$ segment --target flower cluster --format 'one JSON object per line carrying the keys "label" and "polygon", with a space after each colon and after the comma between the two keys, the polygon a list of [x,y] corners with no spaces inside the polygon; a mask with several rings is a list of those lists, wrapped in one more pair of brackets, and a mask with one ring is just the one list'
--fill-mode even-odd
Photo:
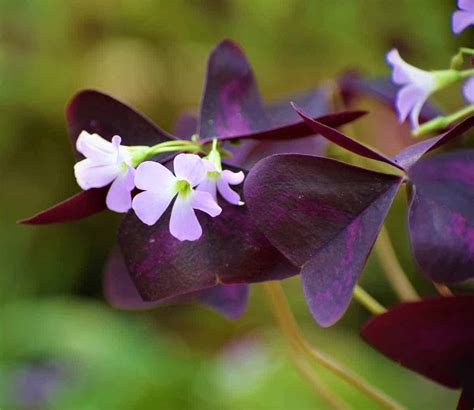
{"label": "flower cluster", "polygon": [[[428,71],[423,70],[409,64],[403,60],[396,49],[389,51],[386,56],[386,60],[392,68],[392,81],[396,84],[402,86],[396,97],[396,105],[400,121],[404,122],[408,116],[415,135],[447,126],[450,122],[459,120],[463,116],[470,114],[472,110],[462,111],[459,115],[445,121],[440,120],[426,124],[420,129],[419,118],[421,109],[432,94],[453,84],[462,79],[468,78],[462,89],[464,97],[469,104],[474,104],[474,73],[473,69],[463,70],[458,69],[463,63],[463,54],[474,55],[474,50],[466,48],[461,48],[458,54],[453,57],[451,68],[446,70]],[[474,24],[474,0],[458,0],[459,10],[453,13],[452,22],[453,30],[456,35],[470,25]]]}

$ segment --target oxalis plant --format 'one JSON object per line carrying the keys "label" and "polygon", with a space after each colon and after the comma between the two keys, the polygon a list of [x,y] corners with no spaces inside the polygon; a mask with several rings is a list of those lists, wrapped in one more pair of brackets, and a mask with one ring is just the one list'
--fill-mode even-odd
{"label": "oxalis plant", "polygon": [[[324,386],[309,363],[314,362],[325,367],[386,408],[401,410],[404,406],[307,342],[292,314],[279,281],[300,273],[304,296],[316,324],[324,328],[335,324],[344,314],[353,297],[375,316],[362,328],[362,338],[386,356],[447,387],[462,389],[458,409],[474,408],[474,293],[455,294],[450,287],[474,278],[474,150],[449,148],[474,126],[474,71],[463,58],[474,54],[474,50],[462,47],[445,70],[425,71],[406,63],[395,49],[388,52],[386,58],[392,69],[392,83],[368,80],[353,74],[340,77],[333,87],[316,89],[286,101],[263,105],[252,70],[239,46],[225,39],[210,54],[199,116],[184,115],[171,135],[128,106],[99,91],[88,90],[78,93],[68,105],[66,114],[70,138],[77,161],[73,168],[80,193],[20,223],[35,225],[61,223],[84,218],[107,209],[124,215],[118,230],[118,247],[112,250],[104,272],[104,293],[111,304],[122,309],[151,309],[163,304],[201,302],[231,319],[239,318],[246,306],[249,283],[262,282],[279,327],[288,341],[293,362],[314,389],[332,408],[351,408]],[[353,96],[368,92],[395,107],[402,122],[409,118],[414,138],[437,134],[414,142],[395,156],[387,156],[336,129],[361,117],[367,112],[346,109]],[[441,296],[421,298],[399,265],[383,222],[399,189],[407,188],[409,237],[414,259],[427,280],[433,283]],[[402,302],[388,310],[357,284],[374,244],[388,282]],[[441,113],[426,102],[434,92],[461,83],[467,105],[452,114]],[[460,0],[453,16],[453,30],[456,34],[474,23],[474,0]],[[345,153],[346,163],[325,156],[327,141]],[[327,114],[329,97],[338,102],[341,111]],[[383,173],[375,164],[383,163]]]}

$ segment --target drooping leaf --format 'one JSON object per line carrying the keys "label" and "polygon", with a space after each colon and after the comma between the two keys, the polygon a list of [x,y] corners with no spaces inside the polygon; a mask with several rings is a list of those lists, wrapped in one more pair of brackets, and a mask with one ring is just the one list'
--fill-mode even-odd
{"label": "drooping leaf", "polygon": [[417,302],[405,303],[394,307],[386,313],[376,316],[367,323],[362,331],[362,335],[367,342],[388,357],[404,366],[448,387],[455,388],[461,387],[461,381],[455,370],[455,364],[460,360],[471,357],[474,353],[474,294],[449,297],[428,299]]}
{"label": "drooping leaf", "polygon": [[104,294],[107,301],[113,306],[120,309],[131,310],[147,310],[170,304],[177,304],[199,302],[209,306],[217,312],[225,316],[230,319],[236,319],[242,314],[246,307],[248,296],[248,286],[244,284],[230,285],[217,285],[210,288],[176,297],[167,298],[159,301],[149,302],[143,300],[139,294],[131,278],[124,261],[123,257],[118,249],[114,249],[111,253],[104,269]]}
{"label": "drooping leaf", "polygon": [[298,106],[294,105],[294,108],[301,117],[314,131],[316,133],[320,134],[332,142],[354,153],[367,158],[383,162],[391,165],[399,169],[404,170],[401,166],[393,160],[386,156],[381,154],[359,142],[347,136],[341,132],[333,128],[311,118]]}
{"label": "drooping leaf", "polygon": [[271,125],[263,106],[257,87],[256,81],[251,68],[241,48],[231,40],[224,40],[215,47],[209,58],[205,85],[201,104],[199,130],[199,136],[203,139],[248,133],[268,129]]}
{"label": "drooping leaf", "polygon": [[296,265],[301,267],[302,280],[306,298],[313,316],[321,326],[329,326],[339,319],[349,304],[353,290],[395,194],[402,180],[398,177],[379,173],[348,165],[331,159],[294,154],[271,156],[257,163],[247,177],[244,188],[246,198],[251,214],[258,226],[279,250]]}
{"label": "drooping leaf", "polygon": [[413,186],[413,190],[409,210],[409,229],[412,247],[415,258],[422,271],[435,282],[446,283],[458,282],[474,277],[474,150],[462,150],[440,154],[419,161],[410,169],[408,174]]}
{"label": "drooping leaf", "polygon": [[448,131],[440,135],[409,146],[400,152],[394,157],[394,161],[396,162],[405,169],[409,168],[413,165],[427,153],[440,147],[448,143],[466,132],[474,126],[474,116],[471,116],[453,127]]}
{"label": "drooping leaf", "polygon": [[220,202],[223,212],[215,219],[201,213],[197,213],[203,232],[202,237],[197,241],[180,241],[169,234],[169,209],[154,226],[144,225],[131,211],[126,215],[119,229],[119,241],[125,261],[140,294],[144,300],[152,301],[179,295],[211,287],[219,282],[226,284],[249,283],[282,278],[297,274],[297,270],[269,242],[252,221],[245,206],[240,207]]}
{"label": "drooping leaf", "polygon": [[17,223],[33,225],[43,225],[68,222],[82,219],[88,217],[105,209],[105,201],[108,190],[108,186],[107,187],[99,188],[90,189],[86,191],[82,191],[56,205],[53,206],[29,218],[18,221]]}

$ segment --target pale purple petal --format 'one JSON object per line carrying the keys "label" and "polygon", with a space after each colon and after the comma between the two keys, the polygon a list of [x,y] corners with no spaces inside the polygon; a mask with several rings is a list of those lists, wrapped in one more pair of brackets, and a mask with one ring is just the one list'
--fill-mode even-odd
{"label": "pale purple petal", "polygon": [[135,186],[134,182],[135,170],[133,167],[129,167],[124,174],[118,176],[112,184],[109,190],[106,198],[106,202],[107,208],[113,211],[121,213],[127,212],[131,207],[132,201],[132,197],[131,193]]}
{"label": "pale purple petal", "polygon": [[452,29],[455,34],[457,34],[461,33],[464,29],[473,24],[474,24],[474,11],[455,11],[452,16]]}
{"label": "pale purple petal", "polygon": [[191,204],[192,208],[202,211],[213,217],[219,215],[222,211],[222,210],[212,196],[212,195],[207,192],[201,191],[195,191],[192,193]]}
{"label": "pale purple petal", "polygon": [[138,166],[135,176],[135,183],[136,187],[142,190],[159,191],[163,189],[167,190],[174,186],[177,180],[173,173],[160,163],[149,161],[145,161]]}
{"label": "pale purple petal", "polygon": [[405,84],[410,82],[410,78],[407,74],[404,68],[405,63],[399,54],[398,50],[393,49],[387,53],[386,57],[386,61],[391,65],[393,69],[392,74],[392,81],[397,84]]}
{"label": "pale purple petal", "polygon": [[174,167],[174,172],[178,180],[185,180],[189,182],[192,187],[193,187],[202,182],[206,175],[206,171],[205,166],[202,160],[198,155],[192,154],[180,154],[175,157],[173,165]]}
{"label": "pale purple petal", "polygon": [[76,149],[82,154],[86,157],[98,162],[102,161],[104,157],[111,156],[115,154],[116,150],[112,143],[103,138],[97,134],[90,134],[83,130],[77,139],[76,144]]}
{"label": "pale purple petal", "polygon": [[84,159],[74,165],[74,172],[78,185],[85,190],[92,188],[98,188],[103,187],[111,183],[120,173],[120,165],[114,161],[114,162],[107,164],[99,164],[89,159]]}
{"label": "pale purple petal", "polygon": [[220,178],[217,182],[217,187],[219,192],[224,199],[228,202],[235,205],[242,205],[242,202],[240,200],[240,196],[236,192],[231,189],[228,182],[222,178]]}
{"label": "pale purple petal", "polygon": [[133,198],[132,207],[139,219],[144,223],[151,226],[155,224],[168,207],[176,193],[176,192],[168,189],[164,189],[159,191],[145,191],[138,194]]}
{"label": "pale purple petal", "polygon": [[410,122],[413,129],[417,129],[419,126],[419,116],[422,108],[426,101],[428,97],[426,95],[425,97],[417,101],[410,114]]}
{"label": "pale purple petal", "polygon": [[223,170],[221,174],[221,178],[231,185],[236,185],[242,183],[245,177],[244,173],[241,171],[237,172],[233,172],[229,170]]}
{"label": "pale purple petal", "polygon": [[191,204],[191,196],[183,197],[182,195],[178,195],[172,209],[169,227],[171,235],[181,241],[187,240],[192,241],[199,239],[202,234],[202,229],[196,216],[193,208]]}
{"label": "pale purple petal", "polygon": [[401,122],[405,121],[411,110],[413,110],[416,105],[420,100],[424,101],[426,97],[426,93],[422,90],[417,87],[413,85],[409,85],[402,88],[397,94],[396,106],[399,114],[399,118]]}
{"label": "pale purple petal", "polygon": [[470,103],[474,103],[474,76],[468,78],[465,82],[462,89],[465,99]]}
{"label": "pale purple petal", "polygon": [[458,0],[458,7],[463,10],[474,12],[474,0]]}
{"label": "pale purple petal", "polygon": [[210,194],[214,200],[215,201],[217,202],[217,180],[214,178],[207,178],[202,182],[200,183],[196,189],[198,191],[206,192]]}

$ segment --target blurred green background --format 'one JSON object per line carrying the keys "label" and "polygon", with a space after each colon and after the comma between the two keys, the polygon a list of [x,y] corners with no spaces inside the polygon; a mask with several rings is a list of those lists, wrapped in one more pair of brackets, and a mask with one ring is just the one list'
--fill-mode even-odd
{"label": "blurred green background", "polygon": [[[58,226],[36,227],[15,225],[15,221],[38,211],[77,191],[63,111],[72,94],[83,88],[97,88],[132,104],[169,131],[181,111],[196,109],[200,98],[207,55],[216,43],[227,36],[242,44],[254,68],[265,101],[317,86],[351,67],[373,75],[389,73],[383,57],[387,50],[396,46],[407,60],[424,68],[445,68],[458,46],[466,44],[468,33],[455,38],[450,31],[450,14],[455,8],[455,1],[421,0],[382,1],[378,0],[180,0],[168,1],[146,0],[0,0],[0,298],[0,409],[214,409],[325,409],[325,403],[315,396],[288,359],[286,345],[274,325],[260,285],[252,286],[250,306],[241,319],[232,323],[201,306],[192,305],[160,308],[149,312],[131,313],[114,310],[104,302],[101,289],[102,266],[113,243],[118,216],[106,212],[84,221]],[[458,395],[386,360],[360,341],[357,331],[369,315],[354,303],[344,319],[331,329],[319,329],[307,312],[298,277],[283,284],[299,321],[310,341],[413,409],[453,409]],[[390,215],[389,229],[402,263],[424,294],[434,293],[417,272],[409,254],[404,218],[405,199],[402,193]],[[377,259],[372,256],[363,277],[364,286],[385,305],[397,302],[382,276]],[[351,388],[320,369],[326,382],[356,409],[378,408]],[[393,120],[387,113],[384,128],[374,128],[366,118],[367,129],[378,130],[371,143],[384,147],[384,133]]]}

